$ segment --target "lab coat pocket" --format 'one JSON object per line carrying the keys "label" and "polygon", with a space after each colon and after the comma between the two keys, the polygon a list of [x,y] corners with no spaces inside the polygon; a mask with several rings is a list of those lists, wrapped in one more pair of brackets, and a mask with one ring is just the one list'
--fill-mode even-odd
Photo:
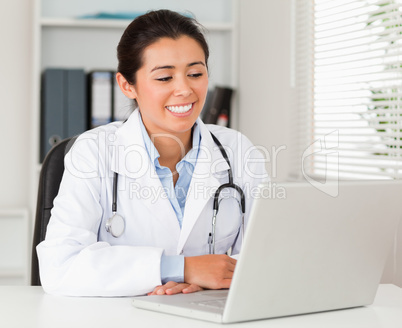
{"label": "lab coat pocket", "polygon": [[216,240],[215,247],[215,253],[218,254],[226,254],[230,248],[231,248],[235,241],[238,234],[237,232],[222,239],[218,240]]}

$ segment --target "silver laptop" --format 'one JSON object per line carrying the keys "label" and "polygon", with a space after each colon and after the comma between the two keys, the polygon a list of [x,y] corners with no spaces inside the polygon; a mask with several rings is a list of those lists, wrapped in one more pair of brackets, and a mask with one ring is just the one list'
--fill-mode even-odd
{"label": "silver laptop", "polygon": [[394,181],[374,181],[370,182],[350,182],[326,184],[326,190],[320,190],[307,183],[272,184],[260,186],[260,197],[255,200],[246,230],[244,243],[236,267],[230,290],[208,290],[191,294],[183,294],[168,296],[142,296],[133,298],[133,305],[139,308],[216,322],[228,323],[310,313],[368,305],[373,302],[402,212],[402,206],[397,206],[402,196],[402,183]]}

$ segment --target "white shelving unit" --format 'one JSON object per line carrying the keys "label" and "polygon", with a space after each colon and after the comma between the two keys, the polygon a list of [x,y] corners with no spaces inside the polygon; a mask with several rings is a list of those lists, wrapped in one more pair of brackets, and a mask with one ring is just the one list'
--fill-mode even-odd
{"label": "white shelving unit", "polygon": [[[88,19],[66,18],[53,18],[45,17],[41,19],[40,23],[42,27],[72,27],[83,28],[87,27],[102,28],[115,28],[122,29],[126,28],[131,21],[123,19]],[[234,28],[233,23],[224,23],[204,22],[202,25],[210,31],[214,32],[219,31],[227,31],[231,32]]]}
{"label": "white shelving unit", "polygon": [[28,283],[30,270],[29,271],[31,248],[29,234],[29,217],[27,209],[0,209],[0,223],[3,228],[0,231],[0,239],[2,243],[8,247],[0,247],[0,285],[23,285]]}
{"label": "white shelving unit", "polygon": [[[209,70],[210,74],[210,87],[217,85],[230,86],[236,90],[238,85],[238,0],[150,0],[146,1],[136,0],[116,0],[112,1],[104,0],[34,0],[33,38],[34,46],[33,60],[32,129],[31,148],[32,152],[31,197],[31,213],[35,213],[37,189],[37,185],[40,169],[39,155],[40,149],[40,79],[43,69],[47,67],[83,68],[87,71],[101,69],[117,69],[116,48],[120,38],[124,30],[130,22],[129,20],[93,19],[81,19],[76,17],[99,12],[147,12],[148,10],[165,8],[182,12],[190,12],[206,29],[206,35],[210,48]],[[237,97],[235,92],[231,125],[237,127]],[[33,232],[33,217],[31,229]]]}

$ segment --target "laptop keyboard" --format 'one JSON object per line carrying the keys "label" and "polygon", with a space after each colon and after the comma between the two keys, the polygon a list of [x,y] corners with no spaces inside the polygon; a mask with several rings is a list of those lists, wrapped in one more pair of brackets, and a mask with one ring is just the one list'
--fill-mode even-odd
{"label": "laptop keyboard", "polygon": [[225,305],[226,301],[226,297],[225,299],[216,299],[204,301],[192,302],[190,303],[199,306],[212,308],[219,309],[223,309]]}

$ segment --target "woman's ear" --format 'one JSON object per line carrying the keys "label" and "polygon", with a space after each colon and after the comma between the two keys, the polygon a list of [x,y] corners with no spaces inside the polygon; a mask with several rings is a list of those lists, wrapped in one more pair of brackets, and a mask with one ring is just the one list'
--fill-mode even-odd
{"label": "woman's ear", "polygon": [[126,96],[131,99],[135,99],[137,96],[134,86],[128,82],[120,72],[119,71],[116,75],[116,80],[121,90],[124,94]]}

